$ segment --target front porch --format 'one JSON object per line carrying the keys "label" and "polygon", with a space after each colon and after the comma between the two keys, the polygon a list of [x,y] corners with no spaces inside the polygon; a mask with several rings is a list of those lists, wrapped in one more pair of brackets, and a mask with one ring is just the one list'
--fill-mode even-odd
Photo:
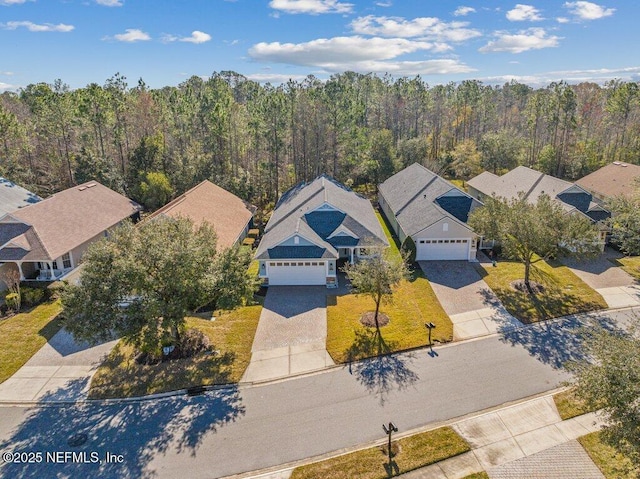
{"label": "front porch", "polygon": [[62,279],[66,275],[74,268],[70,266],[60,268],[57,261],[41,262],[28,262],[16,261],[14,262],[7,262],[2,264],[13,264],[19,273],[20,281],[50,282]]}

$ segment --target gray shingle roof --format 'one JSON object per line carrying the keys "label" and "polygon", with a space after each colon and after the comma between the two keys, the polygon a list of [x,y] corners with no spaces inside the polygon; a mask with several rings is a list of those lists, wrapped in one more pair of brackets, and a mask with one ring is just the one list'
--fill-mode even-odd
{"label": "gray shingle roof", "polygon": [[[409,236],[416,234],[442,219],[450,219],[468,227],[461,218],[468,216],[469,212],[482,204],[477,200],[473,199],[449,182],[419,164],[414,163],[388,179],[379,186],[379,190],[392,211],[405,234]],[[462,204],[454,201],[440,201],[445,194],[453,191],[463,197],[470,199],[466,213],[461,209]]]}
{"label": "gray shingle roof", "polygon": [[7,213],[11,213],[21,208],[35,203],[41,200],[40,197],[2,177],[0,177],[0,217]]}
{"label": "gray shingle roof", "polygon": [[[265,229],[265,233],[255,254],[256,259],[266,259],[270,257],[269,251],[296,233],[319,247],[327,250],[323,257],[338,258],[338,252],[327,239],[330,234],[343,225],[359,237],[359,243],[371,242],[383,245],[389,245],[385,235],[378,221],[370,202],[330,177],[323,175],[309,183],[296,185],[282,195]],[[325,203],[338,210],[317,210]]]}

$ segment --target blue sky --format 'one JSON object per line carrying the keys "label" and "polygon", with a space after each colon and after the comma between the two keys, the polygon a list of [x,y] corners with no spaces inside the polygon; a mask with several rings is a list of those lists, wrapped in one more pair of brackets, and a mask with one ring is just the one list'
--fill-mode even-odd
{"label": "blue sky", "polygon": [[0,0],[0,92],[60,78],[74,89],[94,82],[100,84],[119,71],[134,86],[140,76],[152,88],[179,84],[194,74],[205,77],[215,71],[234,70],[256,81],[278,83],[312,74],[321,79],[346,70],[411,77],[419,75],[432,85],[473,78],[497,85],[513,79],[538,87],[560,78],[572,82],[640,79],[640,57],[637,50],[637,21],[640,17],[640,2],[633,0],[573,1],[516,1],[357,0]]}

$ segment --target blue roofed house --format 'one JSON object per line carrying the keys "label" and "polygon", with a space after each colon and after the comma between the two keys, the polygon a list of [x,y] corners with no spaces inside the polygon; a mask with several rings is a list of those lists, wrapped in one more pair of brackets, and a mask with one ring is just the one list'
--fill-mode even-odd
{"label": "blue roofed house", "polygon": [[259,263],[259,276],[266,285],[337,285],[338,260],[342,259],[351,263],[389,247],[388,242],[370,202],[330,177],[323,175],[308,183],[302,183],[290,189],[281,196],[269,221],[255,255]]}
{"label": "blue roofed house", "polygon": [[2,177],[0,177],[0,217],[6,214],[11,213],[19,209],[41,201],[40,197],[29,191]]}
{"label": "blue roofed house", "polygon": [[378,203],[402,244],[408,236],[412,238],[416,246],[416,260],[457,260],[476,261],[477,235],[467,224],[469,213],[483,204],[446,180],[421,165],[414,163],[379,185]]}

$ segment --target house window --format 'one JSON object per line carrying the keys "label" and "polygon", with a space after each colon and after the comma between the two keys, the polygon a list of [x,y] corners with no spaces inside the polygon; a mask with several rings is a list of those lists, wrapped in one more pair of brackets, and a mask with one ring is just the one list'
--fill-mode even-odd
{"label": "house window", "polygon": [[312,265],[308,262],[305,262],[304,264],[305,266],[309,266]]}
{"label": "house window", "polygon": [[63,268],[64,269],[69,269],[72,267],[70,255],[71,254],[67,253],[66,254],[62,256]]}
{"label": "house window", "polygon": [[296,236],[294,238],[294,244],[298,245],[299,243],[299,238],[300,237]]}
{"label": "house window", "polygon": [[447,232],[449,228],[449,224],[447,223],[443,223],[443,231],[446,232]]}

